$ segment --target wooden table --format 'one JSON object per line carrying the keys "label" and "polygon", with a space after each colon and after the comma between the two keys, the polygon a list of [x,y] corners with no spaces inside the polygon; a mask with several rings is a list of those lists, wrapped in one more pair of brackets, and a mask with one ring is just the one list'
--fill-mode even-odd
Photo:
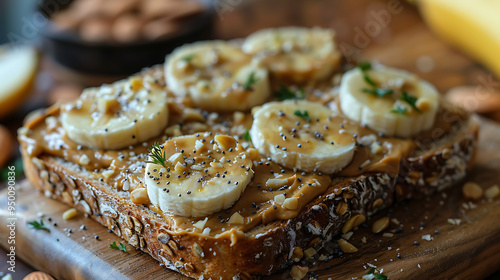
{"label": "wooden table", "polygon": [[[216,28],[217,37],[227,39],[243,37],[264,27],[294,25],[331,27],[337,31],[338,42],[350,60],[359,57],[365,59],[376,60],[384,64],[407,69],[434,83],[442,93],[457,85],[495,86],[495,81],[486,70],[459,52],[446,45],[433,35],[423,23],[414,7],[403,3],[393,6],[387,6],[391,1],[373,0],[343,1],[309,0],[253,0],[230,6],[240,1],[218,1],[226,4],[219,7]],[[447,260],[457,264],[456,269],[468,267],[459,278],[477,279],[478,275],[485,276],[500,268],[498,234],[492,236],[498,229],[499,215],[492,217],[497,219],[485,224],[482,218],[493,219],[489,215],[485,217],[483,212],[494,213],[499,209],[498,202],[484,202],[478,203],[479,210],[464,211],[459,191],[453,189],[446,200],[437,195],[425,200],[399,206],[395,214],[405,225],[405,231],[398,238],[386,239],[361,230],[353,236],[355,244],[364,235],[375,244],[360,246],[361,251],[369,252],[372,259],[370,263],[376,265],[384,264],[386,274],[396,280],[407,273],[398,274],[397,270],[403,262],[413,274],[410,278],[420,278],[416,275],[431,275],[435,277],[448,278],[457,270],[442,272],[434,263],[433,252],[444,250],[453,257]],[[476,169],[470,178],[487,184],[500,181],[496,171],[500,170],[500,159],[490,158],[493,163],[485,162]],[[337,280],[352,275],[361,276],[367,265],[361,254],[340,258],[333,263],[351,268],[351,274],[334,273]],[[456,227],[442,222],[453,213],[457,216],[465,214],[464,225]],[[406,244],[426,233],[434,235],[434,240],[430,242],[419,240],[421,247],[413,247]],[[18,260],[17,265],[18,272],[14,275],[14,279],[20,279],[32,269]],[[396,248],[406,248],[402,262],[389,262],[397,257]],[[3,250],[0,255],[0,271],[6,271],[6,254]],[[494,155],[499,149],[484,146],[483,155]],[[39,86],[38,93],[35,97],[38,101],[44,99],[44,89]],[[330,273],[325,268],[326,264],[314,267],[323,275]],[[385,21],[377,20],[374,15],[389,15]],[[492,131],[498,131],[499,127],[489,123],[487,127]],[[473,242],[464,236],[465,231],[476,238]],[[406,211],[420,205],[421,211]],[[441,231],[440,235],[432,234],[436,228]],[[465,243],[458,244],[452,243],[454,239]],[[113,238],[112,234],[108,236],[103,233],[103,238]],[[420,222],[424,223],[423,230],[419,230]],[[436,207],[441,200],[445,202],[442,206]],[[487,261],[478,262],[476,258],[480,258]],[[498,273],[490,279],[500,277]],[[173,274],[160,270],[166,275]],[[43,81],[47,86],[51,81]],[[472,269],[469,264],[477,264]],[[480,270],[480,274],[472,274]],[[392,252],[387,249],[392,246]]]}

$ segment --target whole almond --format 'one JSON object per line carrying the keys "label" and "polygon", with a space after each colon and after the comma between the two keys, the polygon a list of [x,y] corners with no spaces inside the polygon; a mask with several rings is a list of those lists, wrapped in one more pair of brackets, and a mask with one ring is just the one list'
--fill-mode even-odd
{"label": "whole almond", "polygon": [[489,88],[479,85],[475,86],[460,86],[453,88],[448,91],[446,95],[446,99],[452,103],[465,109],[471,112],[483,113],[487,113],[496,111],[500,111],[500,92],[495,91],[491,88]]}
{"label": "whole almond", "polygon": [[35,272],[33,272],[24,277],[24,279],[22,280],[54,280],[54,278],[50,276],[50,275],[43,272],[37,271]]}

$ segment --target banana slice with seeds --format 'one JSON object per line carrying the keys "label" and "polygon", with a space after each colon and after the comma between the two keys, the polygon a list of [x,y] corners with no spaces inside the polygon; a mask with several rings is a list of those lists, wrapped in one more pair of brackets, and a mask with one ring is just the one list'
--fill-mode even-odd
{"label": "banana slice with seeds", "polygon": [[341,56],[335,43],[335,35],[333,31],[328,29],[314,28],[290,27],[284,27],[261,30],[248,36],[242,47],[245,52],[251,54],[256,54],[269,69],[272,75],[276,77],[280,80],[298,83],[313,82],[327,78],[333,71],[339,67]]}
{"label": "banana slice with seeds", "polygon": [[398,69],[386,67],[379,65],[372,67],[369,63],[364,63],[344,74],[341,83],[339,96],[341,109],[346,116],[388,136],[409,137],[432,127],[439,106],[438,91],[429,83],[420,79],[415,75]]}
{"label": "banana slice with seeds", "polygon": [[270,95],[268,76],[268,71],[257,63],[253,63],[250,56],[244,53],[238,48],[224,41],[206,41],[185,45],[178,48],[168,56],[165,65],[165,75],[168,87],[175,95],[184,97],[188,95],[192,100],[193,104],[197,107],[212,111],[243,111],[263,103]]}
{"label": "banana slice with seeds", "polygon": [[254,175],[252,158],[232,136],[220,135],[212,136],[212,132],[172,138],[162,145],[155,145],[151,151],[150,160],[146,167],[145,181],[149,198],[153,205],[157,206],[164,212],[175,215],[191,217],[203,217],[232,206],[239,198]]}
{"label": "banana slice with seeds", "polygon": [[288,168],[296,168],[303,171],[311,172],[316,171],[331,174],[339,171],[351,162],[355,149],[355,135],[358,127],[345,119],[335,115],[333,111],[321,104],[309,101],[293,101],[289,100],[281,102],[270,102],[257,109],[253,115],[254,121],[249,132],[253,144],[260,153],[270,157],[274,161]]}
{"label": "banana slice with seeds", "polygon": [[119,149],[145,141],[162,133],[168,122],[167,94],[162,87],[155,83],[144,82],[137,78],[131,78],[127,81],[121,81],[113,84],[85,90],[79,99],[61,106],[61,119],[62,125],[70,139],[77,143],[91,148],[102,149]]}

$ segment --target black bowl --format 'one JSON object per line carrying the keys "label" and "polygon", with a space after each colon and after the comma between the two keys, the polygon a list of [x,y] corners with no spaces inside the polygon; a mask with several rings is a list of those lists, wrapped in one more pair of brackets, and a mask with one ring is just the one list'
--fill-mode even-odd
{"label": "black bowl", "polygon": [[[41,41],[45,53],[58,63],[66,67],[85,74],[100,75],[129,75],[138,72],[143,68],[164,62],[165,56],[178,46],[195,41],[211,39],[213,35],[214,17],[214,12],[211,0],[199,0],[206,8],[202,14],[186,20],[181,29],[167,38],[154,41],[132,43],[128,44],[110,43],[96,43],[85,41],[75,32],[58,30],[54,27],[55,23],[47,25],[50,27],[41,30]],[[50,21],[51,13],[65,8],[72,1],[61,1],[66,3],[54,9],[54,0],[40,2],[38,12]]]}

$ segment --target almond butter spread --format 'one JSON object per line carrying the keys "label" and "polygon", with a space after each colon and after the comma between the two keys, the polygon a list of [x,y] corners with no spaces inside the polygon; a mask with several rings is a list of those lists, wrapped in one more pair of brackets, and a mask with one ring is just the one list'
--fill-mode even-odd
{"label": "almond butter spread", "polygon": [[[352,177],[372,173],[387,173],[393,177],[397,175],[403,159],[411,155],[417,146],[426,145],[427,140],[437,141],[462,121],[465,117],[451,111],[440,110],[433,129],[413,139],[386,138],[369,129],[346,120],[345,124],[333,129],[347,129],[349,137],[356,138],[357,146],[353,161],[339,173],[331,176],[315,172],[307,173],[282,167],[261,155],[252,158],[255,175],[237,202],[229,209],[215,213],[205,218],[189,218],[170,215],[161,211],[153,205],[146,205],[152,210],[165,217],[173,232],[188,232],[220,237],[230,234],[242,235],[259,225],[281,220],[293,218],[310,202],[325,192],[332,184],[332,179],[339,177]],[[146,163],[148,159],[148,149],[155,142],[164,143],[169,137],[208,131],[237,136],[240,144],[246,149],[252,148],[252,143],[245,138],[245,131],[250,128],[252,121],[251,112],[228,114],[210,113],[189,107],[190,100],[170,97],[169,110],[169,123],[164,135],[137,145],[119,150],[95,150],[84,147],[75,143],[68,138],[60,123],[58,107],[49,108],[44,115],[34,118],[24,126],[29,129],[27,133],[19,137],[22,144],[31,157],[48,156],[56,157],[81,166],[89,171],[88,176],[92,179],[103,182],[120,192],[131,192],[138,188],[145,187],[143,182]],[[237,212],[243,217],[243,224],[229,224],[228,219]],[[205,224],[201,227],[194,226],[200,221]],[[323,103],[335,102],[333,97]]]}

